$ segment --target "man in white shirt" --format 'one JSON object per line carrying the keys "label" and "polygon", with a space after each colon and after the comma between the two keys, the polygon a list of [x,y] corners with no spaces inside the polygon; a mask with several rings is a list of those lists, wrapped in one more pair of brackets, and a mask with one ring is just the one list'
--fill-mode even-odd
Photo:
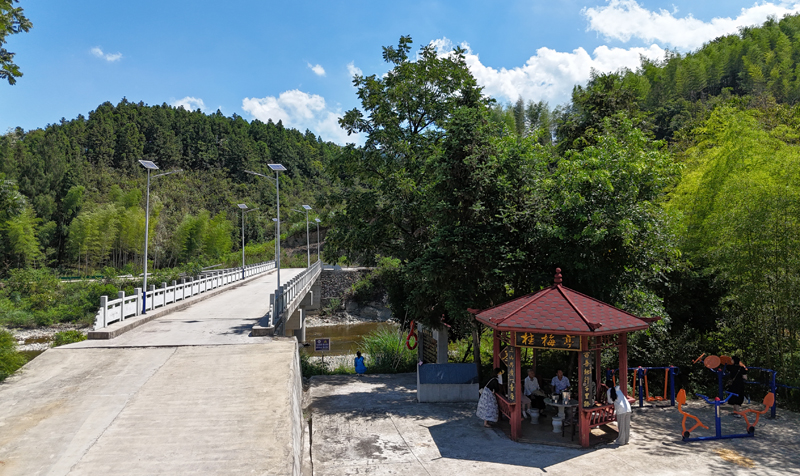
{"label": "man in white shirt", "polygon": [[528,375],[524,381],[524,394],[527,399],[527,405],[523,405],[523,414],[532,406],[540,410],[544,409],[543,401],[538,380],[535,375],[535,370],[531,367],[528,371]]}
{"label": "man in white shirt", "polygon": [[535,372],[533,368],[528,369],[528,375],[524,381],[524,394],[529,397],[537,390],[541,389],[540,388],[538,380],[535,376]]}
{"label": "man in white shirt", "polygon": [[554,394],[559,394],[565,390],[569,389],[570,385],[569,379],[563,375],[563,372],[560,368],[557,372],[557,376],[552,378],[551,383],[553,390]]}

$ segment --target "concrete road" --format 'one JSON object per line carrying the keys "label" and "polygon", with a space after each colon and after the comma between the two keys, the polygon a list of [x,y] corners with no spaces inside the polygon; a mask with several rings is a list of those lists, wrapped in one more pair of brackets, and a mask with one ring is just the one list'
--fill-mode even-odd
{"label": "concrete road", "polygon": [[[300,416],[299,362],[294,338],[247,337],[251,326],[264,314],[269,293],[274,287],[274,274],[197,303],[188,309],[150,322],[111,341],[87,341],[46,351],[0,385],[0,475],[51,475],[256,474],[279,475],[299,474],[300,426],[291,424]],[[287,279],[301,270],[283,270],[281,279]]]}
{"label": "concrete road", "polygon": [[[369,475],[425,475],[456,476],[502,474],[569,476],[608,474],[635,475],[773,475],[800,474],[800,416],[780,409],[778,420],[761,420],[755,438],[689,443],[680,441],[680,419],[676,408],[636,410],[632,422],[631,444],[621,447],[606,445],[587,450],[512,442],[498,429],[486,429],[475,415],[475,404],[421,404],[416,402],[416,380],[414,374],[312,377],[309,398],[312,434],[311,456],[314,476]],[[691,411],[713,428],[713,415],[707,404],[690,403]],[[724,433],[743,432],[744,422],[727,416]]]}

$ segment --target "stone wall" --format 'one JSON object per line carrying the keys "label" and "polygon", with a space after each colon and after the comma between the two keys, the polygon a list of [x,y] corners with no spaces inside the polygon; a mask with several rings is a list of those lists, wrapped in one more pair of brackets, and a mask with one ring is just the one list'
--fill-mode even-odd
{"label": "stone wall", "polygon": [[370,273],[373,268],[343,268],[336,270],[323,270],[319,279],[321,290],[322,309],[329,310],[332,299],[340,299],[340,304],[334,313],[342,317],[343,313],[350,320],[387,321],[392,319],[392,314],[388,306],[388,297],[385,292],[379,299],[366,303],[358,303],[350,298],[350,290],[356,282]]}

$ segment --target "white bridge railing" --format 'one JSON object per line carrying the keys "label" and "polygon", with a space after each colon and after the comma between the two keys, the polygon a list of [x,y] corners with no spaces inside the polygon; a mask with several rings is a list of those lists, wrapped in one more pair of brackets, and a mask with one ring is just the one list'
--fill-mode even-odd
{"label": "white bridge railing", "polygon": [[[242,267],[206,272],[195,278],[182,278],[180,283],[173,281],[171,287],[164,283],[158,288],[151,284],[146,297],[146,310],[149,311],[240,280],[275,269],[275,262],[271,261],[248,266],[242,274]],[[95,320],[94,330],[97,330],[115,322],[122,321],[129,317],[134,317],[142,314],[142,288],[135,288],[134,294],[126,296],[123,290],[119,292],[117,299],[108,300],[108,296],[101,296],[100,305]]]}
{"label": "white bridge railing", "polygon": [[277,329],[284,324],[289,314],[295,310],[298,306],[295,299],[304,297],[310,287],[317,279],[321,272],[322,262],[318,260],[308,268],[277,289],[275,294],[270,294],[270,309],[271,323]]}

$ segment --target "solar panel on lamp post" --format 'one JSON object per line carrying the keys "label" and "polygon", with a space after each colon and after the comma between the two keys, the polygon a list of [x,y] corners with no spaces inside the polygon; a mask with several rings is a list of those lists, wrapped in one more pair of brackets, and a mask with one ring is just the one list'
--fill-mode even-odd
{"label": "solar panel on lamp post", "polygon": [[[142,314],[146,314],[147,277],[148,246],[149,236],[149,196],[150,186],[151,170],[159,170],[159,167],[151,161],[143,160],[137,160],[147,171],[146,213],[145,234],[143,269],[142,307]],[[175,170],[159,174],[153,176],[153,178],[168,175],[183,171],[180,169]]]}
{"label": "solar panel on lamp post", "polygon": [[317,227],[317,242],[318,240],[317,247],[318,261],[320,261],[320,242],[319,229],[319,225],[321,221],[319,218],[315,218],[315,220]]}
{"label": "solar panel on lamp post", "polygon": [[238,206],[242,212],[242,279],[245,279],[245,266],[246,268],[245,259],[245,214],[258,209],[256,208],[248,209],[247,204],[238,204]]}
{"label": "solar panel on lamp post", "polygon": [[[277,247],[276,258],[277,280],[277,289],[280,289],[280,247],[279,243],[280,229],[280,212],[279,189],[279,183],[278,172],[288,170],[281,164],[268,164],[268,167],[275,172],[276,193],[277,227],[276,231],[277,235],[276,243]],[[272,177],[248,170],[243,171],[251,175],[255,175],[272,180]]]}

